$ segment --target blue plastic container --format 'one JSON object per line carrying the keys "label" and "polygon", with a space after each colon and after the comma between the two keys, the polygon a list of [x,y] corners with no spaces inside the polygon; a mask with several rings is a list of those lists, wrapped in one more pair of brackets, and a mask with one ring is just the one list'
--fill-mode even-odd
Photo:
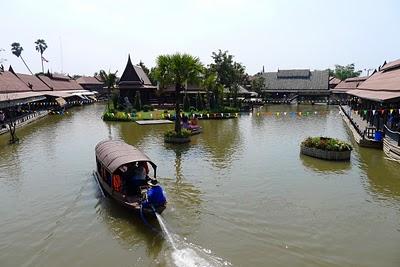
{"label": "blue plastic container", "polygon": [[383,135],[382,131],[376,131],[374,137],[375,140],[378,141],[382,141]]}

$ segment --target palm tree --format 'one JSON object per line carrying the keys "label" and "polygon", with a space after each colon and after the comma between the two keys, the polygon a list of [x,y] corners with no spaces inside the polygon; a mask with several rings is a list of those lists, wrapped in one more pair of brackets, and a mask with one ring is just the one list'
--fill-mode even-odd
{"label": "palm tree", "polygon": [[40,39],[39,39],[35,42],[36,46],[36,51],[38,51],[39,52],[41,56],[42,72],[43,73],[44,73],[43,58],[43,54],[44,52],[47,48],[48,47],[45,41],[46,40]]}
{"label": "palm tree", "polygon": [[[107,108],[109,111],[109,105],[111,93],[111,89],[116,87],[115,86],[117,81],[117,77],[116,75],[118,71],[114,72],[116,73],[111,73],[109,70],[107,74],[104,70],[100,70],[99,74],[101,78],[101,79],[107,87],[108,89],[108,97]],[[116,108],[115,106],[114,108]]]}
{"label": "palm tree", "polygon": [[193,83],[199,80],[199,77],[203,70],[203,66],[198,58],[192,56],[188,54],[183,54],[178,53],[171,55],[161,55],[157,58],[156,63],[156,67],[155,76],[160,84],[161,88],[170,85],[174,85],[176,98],[175,109],[176,116],[175,123],[175,133],[180,134],[181,130],[180,105],[180,93],[182,89],[183,91],[185,85],[189,83]]}
{"label": "palm tree", "polygon": [[23,47],[22,46],[21,47],[19,43],[15,42],[11,44],[11,50],[14,55],[20,58],[21,58],[22,61],[30,73],[33,75],[32,71],[30,69],[26,63],[22,56]]}

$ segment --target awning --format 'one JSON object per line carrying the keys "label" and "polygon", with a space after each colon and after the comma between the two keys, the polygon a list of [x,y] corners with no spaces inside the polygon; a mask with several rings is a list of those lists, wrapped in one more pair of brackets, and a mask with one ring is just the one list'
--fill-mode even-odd
{"label": "awning", "polygon": [[70,97],[75,96],[67,92],[59,91],[47,91],[42,93],[49,96],[58,97],[66,98]]}
{"label": "awning", "polygon": [[367,90],[363,90],[355,89],[357,90],[352,90],[345,92],[348,94],[361,98],[376,101],[385,101],[393,99],[400,98],[400,91],[377,91]]}
{"label": "awning", "polygon": [[66,101],[64,98],[60,97],[58,98],[55,99],[55,100],[60,106],[61,107],[65,106],[67,102]]}
{"label": "awning", "polygon": [[44,95],[42,93],[34,92],[25,92],[21,93],[12,93],[0,94],[0,108],[4,108],[13,106],[17,105],[21,105],[33,102],[44,100],[46,99]]}

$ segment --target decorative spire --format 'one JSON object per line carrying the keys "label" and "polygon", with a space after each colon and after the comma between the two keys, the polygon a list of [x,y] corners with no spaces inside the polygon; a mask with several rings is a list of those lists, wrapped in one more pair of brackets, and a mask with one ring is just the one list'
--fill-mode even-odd
{"label": "decorative spire", "polygon": [[[8,71],[13,73],[14,75],[15,73],[11,65],[10,64],[9,69]],[[3,69],[4,71],[4,68]]]}

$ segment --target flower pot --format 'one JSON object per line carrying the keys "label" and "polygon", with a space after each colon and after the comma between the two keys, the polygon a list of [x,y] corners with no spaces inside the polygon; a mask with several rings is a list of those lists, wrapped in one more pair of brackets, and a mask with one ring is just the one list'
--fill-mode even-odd
{"label": "flower pot", "polygon": [[167,143],[181,144],[185,143],[189,143],[190,141],[190,137],[164,137],[164,142]]}
{"label": "flower pot", "polygon": [[346,161],[350,160],[351,152],[352,151],[331,151],[314,148],[307,147],[303,145],[302,147],[301,145],[301,154],[302,154],[313,157],[326,160],[339,161]]}

